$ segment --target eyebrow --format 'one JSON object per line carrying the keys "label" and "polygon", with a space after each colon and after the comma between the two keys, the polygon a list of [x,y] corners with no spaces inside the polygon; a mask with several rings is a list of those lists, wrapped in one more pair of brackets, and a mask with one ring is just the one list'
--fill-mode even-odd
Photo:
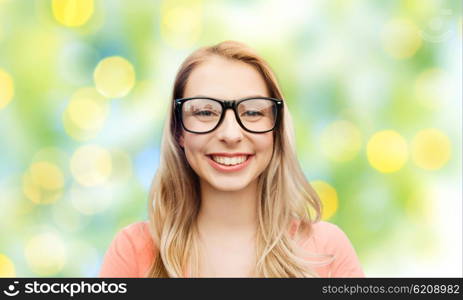
{"label": "eyebrow", "polygon": [[[258,95],[258,94],[256,95],[252,95],[244,97],[237,99],[235,100],[239,100],[247,98],[252,98],[267,97],[267,96]],[[212,98],[217,99],[214,97],[212,97],[204,95],[196,95],[192,97],[201,97]]]}

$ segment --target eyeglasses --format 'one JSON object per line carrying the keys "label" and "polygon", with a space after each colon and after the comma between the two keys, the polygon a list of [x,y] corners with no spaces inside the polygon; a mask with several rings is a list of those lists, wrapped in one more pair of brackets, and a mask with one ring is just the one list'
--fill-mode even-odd
{"label": "eyeglasses", "polygon": [[252,133],[263,133],[271,131],[277,126],[279,119],[280,112],[283,107],[283,101],[281,100],[267,97],[249,98],[231,101],[222,101],[217,99],[206,97],[194,97],[190,98],[175,99],[175,109],[177,118],[179,118],[184,129],[189,132],[201,134],[208,133],[219,127],[223,120],[227,109],[233,109],[236,119],[239,125],[245,130]]}

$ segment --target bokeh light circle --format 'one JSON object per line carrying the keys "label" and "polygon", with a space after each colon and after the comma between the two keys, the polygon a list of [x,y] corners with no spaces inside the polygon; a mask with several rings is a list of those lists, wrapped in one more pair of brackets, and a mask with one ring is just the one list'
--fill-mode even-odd
{"label": "bokeh light circle", "polygon": [[202,6],[200,1],[192,1],[180,3],[176,3],[175,1],[166,1],[161,10],[161,35],[164,40],[173,47],[178,48],[185,48],[194,45],[200,37],[202,32]]}
{"label": "bokeh light circle", "polygon": [[398,133],[392,130],[385,130],[376,133],[372,136],[367,145],[367,154],[368,160],[372,167],[383,173],[389,173],[397,171],[403,167],[408,158],[408,146],[404,138]]}
{"label": "bokeh light circle", "polygon": [[422,45],[422,40],[419,28],[411,21],[407,19],[394,19],[386,24],[382,33],[383,44],[386,51],[389,54],[393,57],[399,59],[404,59],[413,56]]}
{"label": "bokeh light circle", "polygon": [[64,184],[64,178],[63,174],[59,168],[55,165],[49,162],[41,161],[43,162],[37,162],[32,164],[30,168],[31,176],[34,183],[38,186],[44,189],[49,190],[54,190],[62,188]]}
{"label": "bokeh light circle", "polygon": [[66,248],[64,243],[60,237],[53,233],[43,233],[33,237],[33,238],[29,240],[25,248],[25,256],[28,264],[35,273],[41,276],[51,276],[61,271],[66,261]]}
{"label": "bokeh light circle", "polygon": [[361,146],[361,134],[357,126],[350,122],[344,120],[340,120],[332,123],[323,131],[320,140],[320,149],[325,156],[333,161],[340,162],[351,161],[358,153]]}
{"label": "bokeh light circle", "polygon": [[135,73],[134,68],[130,62],[124,58],[117,56],[111,56],[113,57],[108,57],[100,61],[96,67],[93,75],[96,88],[103,96],[110,98],[118,98],[126,96],[132,89],[135,83]]}
{"label": "bokeh light circle", "polygon": [[108,116],[109,110],[108,100],[101,95],[95,88],[81,88],[75,92],[72,96],[68,106],[63,114],[63,121],[65,130],[70,136],[79,141],[85,141],[95,137],[103,127]]}
{"label": "bokeh light circle", "polygon": [[97,145],[86,145],[78,148],[72,156],[70,163],[71,172],[78,183],[84,186],[94,186],[104,184],[108,179],[111,173],[112,167],[111,155],[109,151]]}
{"label": "bokeh light circle", "polygon": [[5,107],[9,104],[12,99],[14,95],[14,85],[12,77],[6,72],[1,69],[0,70],[0,109],[4,108]]}
{"label": "bokeh light circle", "polygon": [[16,276],[15,267],[12,261],[5,255],[1,253],[0,254],[0,277],[14,277]]}
{"label": "bokeh light circle", "polygon": [[25,172],[22,178],[22,185],[23,191],[27,198],[36,204],[50,204],[54,203],[62,197],[64,185],[64,175],[61,169],[55,163],[48,161],[38,161],[31,164],[30,168]]}
{"label": "bokeh light circle", "polygon": [[92,97],[91,95],[82,97],[75,96],[71,101],[68,108],[70,119],[79,127],[86,130],[97,130],[102,127],[104,121],[105,121],[107,113],[107,107],[105,99],[96,95]]}
{"label": "bokeh light circle", "polygon": [[326,182],[325,181],[318,180],[310,183],[319,196],[323,206],[322,217],[323,220],[327,220],[331,218],[336,212],[338,208],[338,196],[335,188]]}
{"label": "bokeh light circle", "polygon": [[419,167],[428,170],[435,170],[440,168],[447,163],[451,156],[451,144],[449,138],[439,130],[431,128],[423,130],[417,133],[413,139],[411,145],[411,154],[413,162]]}
{"label": "bokeh light circle", "polygon": [[70,27],[76,27],[84,25],[91,17],[94,12],[94,0],[52,0],[52,9],[53,15],[56,20],[63,25]]}
{"label": "bokeh light circle", "polygon": [[27,198],[33,202],[34,203],[38,204],[42,203],[41,191],[39,187],[37,187],[31,177],[30,173],[26,172],[23,177],[22,179],[23,191]]}

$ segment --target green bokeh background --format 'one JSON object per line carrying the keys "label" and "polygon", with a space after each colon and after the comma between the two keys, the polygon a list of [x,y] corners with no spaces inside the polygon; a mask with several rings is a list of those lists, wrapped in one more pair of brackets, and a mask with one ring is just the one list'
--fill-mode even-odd
{"label": "green bokeh background", "polygon": [[[58,21],[49,0],[26,1],[0,0],[0,70],[12,77],[15,95],[0,111],[0,276],[96,276],[106,249],[117,231],[128,224],[147,219],[147,191],[159,163],[159,147],[166,105],[170,98],[174,76],[181,62],[196,48],[228,40],[238,40],[251,46],[267,60],[277,75],[294,122],[298,156],[308,180],[328,183],[336,192],[338,203],[328,221],[339,225],[350,238],[359,256],[367,276],[399,277],[462,276],[461,124],[462,116],[462,1],[428,1],[304,0],[232,1],[223,0],[171,1],[134,0],[130,1],[94,1],[94,12],[83,26],[68,27]],[[111,56],[121,56],[133,65],[137,81],[127,96],[108,100],[109,110],[101,128],[90,138],[76,139],[65,128],[63,116],[74,93],[81,88],[95,87],[93,72],[101,60]],[[70,169],[70,161],[77,149],[87,145],[97,145],[111,152],[112,172],[104,183],[90,188],[81,186]],[[375,133],[392,129],[404,139],[408,150],[405,162],[397,171],[386,173],[374,168],[367,155],[367,145]],[[64,181],[53,203],[34,203],[24,190],[25,175],[33,163],[38,161],[52,161],[62,172]],[[448,139],[450,146],[431,151],[434,156],[442,157],[441,149],[450,150],[450,155],[441,167],[431,170],[421,167],[412,157],[416,133],[431,128],[435,129]],[[337,161],[330,153],[344,154],[336,141],[326,140],[326,132],[335,121],[347,121],[358,134],[360,143],[347,160]],[[88,191],[78,195],[91,195],[90,211],[84,211],[73,199],[73,189]],[[352,136],[334,132],[332,139],[344,139],[347,146]],[[46,238],[37,246],[37,236]],[[34,256],[33,251],[50,253]]]}

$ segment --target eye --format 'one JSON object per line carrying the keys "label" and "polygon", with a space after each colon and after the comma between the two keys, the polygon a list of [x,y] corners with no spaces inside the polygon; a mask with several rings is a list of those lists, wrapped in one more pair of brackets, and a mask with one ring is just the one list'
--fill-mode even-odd
{"label": "eye", "polygon": [[242,114],[245,116],[255,117],[256,116],[263,116],[263,114],[259,111],[246,111]]}
{"label": "eye", "polygon": [[202,110],[200,111],[195,111],[193,114],[196,116],[205,116],[210,117],[208,116],[213,116],[218,115],[212,111],[208,110]]}

